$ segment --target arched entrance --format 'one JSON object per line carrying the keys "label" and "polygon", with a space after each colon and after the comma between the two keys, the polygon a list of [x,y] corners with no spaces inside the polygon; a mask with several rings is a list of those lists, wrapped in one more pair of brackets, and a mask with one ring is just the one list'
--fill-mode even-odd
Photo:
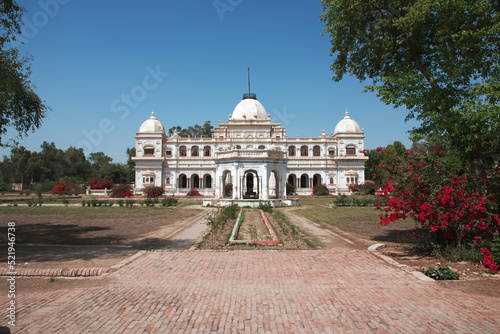
{"label": "arched entrance", "polygon": [[314,174],[313,179],[313,187],[317,185],[322,183],[321,180],[321,175],[317,174]]}
{"label": "arched entrance", "polygon": [[199,177],[197,174],[193,174],[195,175],[192,175],[192,188],[200,188]]}
{"label": "arched entrance", "polygon": [[205,174],[204,179],[204,188],[212,188],[212,179],[210,175],[209,174]]}
{"label": "arched entrance", "polygon": [[295,174],[290,174],[288,177],[288,183],[295,187],[297,186],[296,181],[297,183],[297,178]]}
{"label": "arched entrance", "polygon": [[281,180],[278,171],[274,170],[273,170],[270,175],[269,182],[270,198],[275,198],[277,199],[282,197],[280,184]]}
{"label": "arched entrance", "polygon": [[259,187],[260,185],[258,175],[256,171],[254,170],[246,170],[242,179],[243,183],[242,188],[243,192],[242,197],[246,199],[258,199],[260,196],[259,191]]}
{"label": "arched entrance", "polygon": [[302,174],[300,180],[300,188],[309,188],[309,178],[307,174]]}
{"label": "arched entrance", "polygon": [[187,188],[187,178],[185,174],[181,174],[180,176],[179,174],[179,188]]}
{"label": "arched entrance", "polygon": [[223,199],[224,198],[231,198],[233,195],[233,191],[232,176],[230,171],[229,170],[225,170],[222,175],[222,182],[221,187],[222,187],[221,191]]}

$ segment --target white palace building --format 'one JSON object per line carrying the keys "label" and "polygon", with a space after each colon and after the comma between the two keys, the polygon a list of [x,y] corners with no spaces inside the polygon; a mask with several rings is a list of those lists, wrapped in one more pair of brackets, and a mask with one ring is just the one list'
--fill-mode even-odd
{"label": "white palace building", "polygon": [[212,138],[184,138],[175,133],[170,138],[166,135],[164,127],[152,112],[151,117],[144,122],[136,134],[135,178],[135,192],[140,193],[145,187],[156,186],[163,187],[167,195],[185,195],[193,188],[197,188],[200,194],[213,199],[209,204],[236,202],[269,201],[276,206],[280,205],[277,201],[286,201],[286,183],[292,184],[296,189],[296,195],[312,195],[314,185],[322,184],[326,185],[331,194],[349,193],[348,186],[354,183],[364,183],[364,163],[368,158],[363,154],[364,146],[364,130],[346,113],[329,136],[324,131],[320,136],[308,138],[289,138],[280,123],[271,123],[271,117],[253,93],[243,95],[243,100],[236,106],[227,123],[219,123],[215,130]]}

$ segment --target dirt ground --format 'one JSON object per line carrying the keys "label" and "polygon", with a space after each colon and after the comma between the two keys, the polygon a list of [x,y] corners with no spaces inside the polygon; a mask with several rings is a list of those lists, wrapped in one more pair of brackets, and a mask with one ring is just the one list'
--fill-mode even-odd
{"label": "dirt ground", "polygon": [[245,210],[245,213],[243,221],[240,224],[239,232],[236,239],[239,240],[249,240],[253,241],[272,240],[270,233],[262,218],[260,211],[256,210]]}
{"label": "dirt ground", "polygon": [[[7,231],[7,224],[10,220],[15,222],[16,253],[16,263],[18,268],[38,269],[51,268],[107,268],[120,261],[136,253],[141,249],[161,248],[166,242],[167,237],[190,222],[203,212],[201,209],[185,208],[157,207],[153,208],[127,207],[120,208],[98,207],[1,207],[0,212],[0,230]],[[0,233],[0,263],[7,263],[7,233]]]}

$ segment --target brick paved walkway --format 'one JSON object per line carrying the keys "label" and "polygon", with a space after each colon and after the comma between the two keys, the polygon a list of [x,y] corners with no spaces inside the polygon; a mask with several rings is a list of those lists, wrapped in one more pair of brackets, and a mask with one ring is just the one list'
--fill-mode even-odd
{"label": "brick paved walkway", "polygon": [[[146,253],[111,275],[116,283],[102,287],[18,296],[18,326],[13,333],[283,333],[496,333],[500,325],[500,299],[470,295],[445,289],[434,283],[423,282],[406,272],[389,264],[368,251],[338,250],[317,251],[247,251],[225,252],[185,251],[155,251]],[[3,311],[6,307],[6,296],[0,295],[0,306]]]}

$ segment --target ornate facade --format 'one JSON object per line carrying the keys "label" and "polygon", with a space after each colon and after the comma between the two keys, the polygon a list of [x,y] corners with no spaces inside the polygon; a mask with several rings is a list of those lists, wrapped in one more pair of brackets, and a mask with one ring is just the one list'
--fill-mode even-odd
{"label": "ornate facade", "polygon": [[185,195],[193,188],[197,188],[200,194],[220,199],[229,197],[234,200],[247,199],[269,200],[274,198],[281,199],[286,198],[286,182],[291,183],[296,189],[297,195],[311,195],[315,184],[325,184],[331,193],[349,193],[348,187],[351,183],[364,183],[364,163],[368,158],[363,154],[364,146],[364,130],[346,113],[329,136],[324,131],[320,136],[308,138],[289,138],[280,123],[272,123],[271,118],[254,94],[244,94],[243,100],[236,106],[227,123],[219,123],[215,130],[212,138],[183,138],[176,133],[168,137],[163,126],[153,113],[141,126],[136,135],[135,180],[136,192],[141,192],[144,187],[155,186],[163,187],[168,195]]}

